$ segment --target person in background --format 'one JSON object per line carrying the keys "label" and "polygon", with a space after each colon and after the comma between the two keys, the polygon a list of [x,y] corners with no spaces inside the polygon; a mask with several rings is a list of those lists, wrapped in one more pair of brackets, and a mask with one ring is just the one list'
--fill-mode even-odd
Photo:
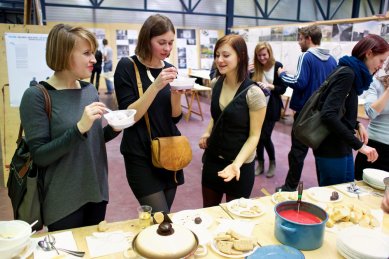
{"label": "person in background", "polygon": [[36,77],[33,77],[29,84],[29,88],[30,87],[38,85],[38,83],[36,79]]}
{"label": "person in background", "polygon": [[242,197],[249,198],[254,184],[254,164],[255,152],[259,139],[266,112],[266,99],[263,92],[256,83],[248,78],[248,56],[246,43],[242,37],[237,35],[226,35],[217,41],[214,52],[215,61],[217,68],[216,78],[218,78],[213,88],[211,103],[211,120],[205,132],[200,138],[199,147],[205,150],[203,157],[202,184],[203,207],[217,206],[225,193],[227,201]]}
{"label": "person in background", "polygon": [[352,56],[345,56],[340,58],[337,70],[344,66],[336,75],[334,79],[330,82],[328,91],[325,92],[319,103],[321,120],[329,129],[330,133],[323,141],[318,148],[313,151],[315,157],[316,167],[319,178],[319,186],[324,186],[345,183],[354,181],[354,162],[352,150],[353,149],[364,155],[364,159],[371,163],[377,162],[378,154],[375,148],[366,145],[368,142],[368,134],[364,126],[357,121],[358,105],[358,96],[368,89],[372,81],[372,75],[376,73],[383,65],[389,54],[389,45],[384,39],[377,35],[369,34],[363,38],[356,44],[352,50]]}
{"label": "person in background", "polygon": [[[104,73],[111,72],[113,64],[112,63],[113,59],[113,55],[112,48],[108,45],[108,41],[107,39],[103,39],[103,55],[104,65],[103,70],[104,68]],[[112,94],[114,90],[113,84],[111,80],[107,78],[105,80],[107,88],[107,92],[104,93],[106,94]]]}
{"label": "person in background", "polygon": [[96,62],[93,66],[93,69],[90,81],[93,85],[95,76],[96,74],[96,81],[95,86],[98,92],[99,86],[100,76],[102,69],[103,56],[101,51],[98,49],[96,49],[95,56]]}
{"label": "person in background", "polygon": [[[292,88],[293,92],[290,103],[290,108],[295,111],[294,120],[298,118],[300,112],[306,102],[310,97],[319,87],[327,77],[335,68],[337,64],[336,60],[330,55],[328,49],[320,48],[322,34],[320,28],[315,25],[304,27],[299,29],[298,41],[303,53],[300,55],[296,75],[288,75],[283,68],[278,68],[278,74],[285,85]],[[291,149],[288,156],[289,169],[284,183],[281,187],[277,187],[276,191],[280,190],[285,191],[295,191],[300,180],[306,156],[309,148],[295,138],[293,131],[291,133]]]}
{"label": "person in background", "polygon": [[43,223],[48,226],[48,231],[54,231],[97,224],[104,219],[109,196],[108,187],[108,169],[105,143],[117,136],[120,132],[115,132],[110,126],[102,127],[102,116],[104,112],[105,105],[98,101],[98,95],[95,86],[79,79],[90,77],[95,61],[94,53],[97,43],[93,34],[84,28],[58,24],[53,27],[48,36],[46,47],[46,63],[55,73],[45,81],[40,82],[48,91],[51,101],[51,119],[49,120],[45,110],[45,100],[41,91],[35,87],[30,87],[24,92],[20,107],[21,122],[24,128],[26,139],[35,164],[45,168],[44,178]]}
{"label": "person in background", "polygon": [[153,167],[151,156],[151,142],[144,117],[146,112],[149,116],[152,138],[159,137],[177,136],[181,134],[176,125],[182,117],[181,104],[181,95],[183,91],[172,90],[169,84],[177,77],[177,70],[174,66],[164,61],[171,53],[175,36],[175,29],[169,17],[157,14],[147,18],[140,30],[134,56],[132,58],[139,70],[144,94],[140,97],[138,92],[136,76],[133,62],[127,57],[121,59],[118,64],[114,76],[117,101],[120,109],[133,109],[137,110],[135,117],[135,126],[125,129],[120,149],[124,158],[127,180],[135,196],[141,205],[150,205],[154,212],[161,211],[169,213],[175,197],[177,186],[184,184],[184,177],[182,169],[176,173],[177,183],[174,178],[174,172],[161,168]]}
{"label": "person in background", "polygon": [[384,70],[381,75],[375,76],[368,90],[365,94],[365,111],[370,120],[367,130],[369,138],[367,145],[368,145],[376,149],[379,155],[378,159],[374,162],[368,162],[362,153],[358,153],[355,160],[355,179],[362,180],[363,173],[363,169],[368,168],[373,168],[383,170],[389,172],[389,137],[388,133],[389,129],[389,75],[387,74],[389,70],[389,62],[388,61]]}
{"label": "person in background", "polygon": [[268,42],[257,43],[254,53],[254,69],[252,74],[250,74],[251,79],[256,82],[262,87],[270,91],[265,118],[262,128],[259,142],[257,148],[257,153],[258,165],[255,171],[255,176],[264,173],[264,150],[266,147],[266,151],[269,157],[269,168],[266,174],[267,179],[274,176],[276,166],[276,162],[274,145],[271,139],[271,136],[276,122],[280,119],[283,106],[281,95],[285,93],[286,87],[277,74],[278,68],[282,68],[283,65],[274,58],[272,47]]}

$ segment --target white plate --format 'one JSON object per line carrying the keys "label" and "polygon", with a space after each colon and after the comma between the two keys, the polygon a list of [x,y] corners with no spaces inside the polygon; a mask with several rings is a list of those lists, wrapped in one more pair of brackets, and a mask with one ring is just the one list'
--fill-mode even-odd
{"label": "white plate", "polygon": [[337,241],[338,247],[340,246],[342,251],[350,254],[357,255],[361,258],[389,258],[389,236],[384,234],[381,232],[356,226],[356,227],[349,228],[345,229],[339,233]]}
{"label": "white plate", "polygon": [[236,255],[232,255],[226,254],[222,252],[218,249],[216,245],[216,241],[214,239],[211,243],[211,248],[218,254],[224,257],[233,258],[245,258],[245,257],[250,255],[254,253],[258,247],[259,246],[255,246],[252,250],[242,254]]}
{"label": "white plate", "polygon": [[[184,210],[173,214],[172,219],[172,220],[175,224],[179,224],[184,226],[190,229],[199,227],[206,228],[207,228],[211,226],[213,222],[213,218],[208,214],[202,211],[194,210]],[[202,221],[198,224],[195,223],[195,219],[196,217],[200,217]]]}
{"label": "white plate", "polygon": [[[274,193],[271,197],[272,202],[276,204],[281,203],[279,202],[290,201],[297,201],[298,197],[297,198],[298,194],[296,190],[295,192],[278,192]],[[306,201],[306,197],[305,199],[303,195],[302,200],[302,201]]]}
{"label": "white plate", "polygon": [[363,170],[363,181],[367,183],[369,185],[375,188],[380,190],[384,190],[385,189],[384,178],[389,177],[389,172],[384,171],[382,170],[370,168],[367,168]]}
{"label": "white plate", "polygon": [[336,190],[330,188],[324,187],[312,187],[306,191],[311,198],[317,201],[322,202],[338,202],[342,200],[344,195],[339,191],[336,192],[338,192],[339,198],[336,200],[330,200],[330,198],[332,194],[332,192],[336,191]]}
{"label": "white plate", "polygon": [[249,199],[241,198],[240,199],[236,199],[231,201],[227,203],[227,209],[232,213],[238,216],[251,218],[252,217],[256,217],[260,216],[265,213],[264,212],[264,207],[260,202]]}

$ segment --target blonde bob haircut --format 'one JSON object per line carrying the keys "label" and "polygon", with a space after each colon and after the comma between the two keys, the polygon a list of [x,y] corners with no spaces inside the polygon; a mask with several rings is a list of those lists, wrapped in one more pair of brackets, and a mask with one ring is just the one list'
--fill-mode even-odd
{"label": "blonde bob haircut", "polygon": [[[257,82],[262,81],[263,77],[264,71],[268,71],[275,63],[275,60],[273,52],[271,45],[267,42],[261,42],[256,45],[256,47],[254,51],[254,72],[252,78],[253,80]],[[266,49],[269,55],[269,57],[268,62],[264,65],[258,60],[257,56],[262,49]]]}
{"label": "blonde bob haircut", "polygon": [[72,26],[64,24],[56,24],[51,30],[48,36],[46,47],[46,60],[47,64],[52,70],[57,71],[61,71],[70,68],[70,58],[77,39],[85,39],[90,44],[91,50],[94,53],[97,47],[97,42],[94,34],[87,30],[81,27],[76,26]]}

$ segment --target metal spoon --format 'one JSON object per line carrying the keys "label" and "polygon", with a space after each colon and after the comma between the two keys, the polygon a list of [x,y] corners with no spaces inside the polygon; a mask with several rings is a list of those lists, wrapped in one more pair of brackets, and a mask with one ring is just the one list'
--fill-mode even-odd
{"label": "metal spoon", "polygon": [[[56,248],[54,245],[55,243],[55,239],[54,239],[54,243],[50,243],[47,238],[46,236],[45,239],[38,242],[38,245],[45,251],[51,251],[54,249],[56,250],[59,255],[58,249],[60,251],[62,251],[72,255],[79,257],[83,257],[85,254],[85,252],[79,251],[74,251],[60,248]],[[51,237],[53,238],[55,237]]]}

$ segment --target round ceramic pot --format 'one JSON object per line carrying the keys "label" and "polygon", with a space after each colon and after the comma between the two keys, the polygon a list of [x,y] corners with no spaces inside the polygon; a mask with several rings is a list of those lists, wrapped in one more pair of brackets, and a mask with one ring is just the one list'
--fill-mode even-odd
{"label": "round ceramic pot", "polygon": [[182,226],[165,222],[158,225],[153,225],[145,229],[136,235],[133,240],[132,245],[135,252],[142,257],[147,258],[159,259],[160,258],[187,258],[196,253],[196,251],[199,246],[199,240],[195,233]]}
{"label": "round ceramic pot", "polygon": [[301,202],[300,211],[305,211],[315,216],[320,219],[321,223],[306,224],[293,221],[280,215],[280,212],[287,210],[297,210],[298,205],[296,201],[286,201],[276,205],[275,208],[275,231],[274,229],[275,236],[281,243],[302,250],[313,250],[321,247],[323,243],[324,238],[325,226],[328,219],[328,214],[321,208],[313,204],[306,202]]}

